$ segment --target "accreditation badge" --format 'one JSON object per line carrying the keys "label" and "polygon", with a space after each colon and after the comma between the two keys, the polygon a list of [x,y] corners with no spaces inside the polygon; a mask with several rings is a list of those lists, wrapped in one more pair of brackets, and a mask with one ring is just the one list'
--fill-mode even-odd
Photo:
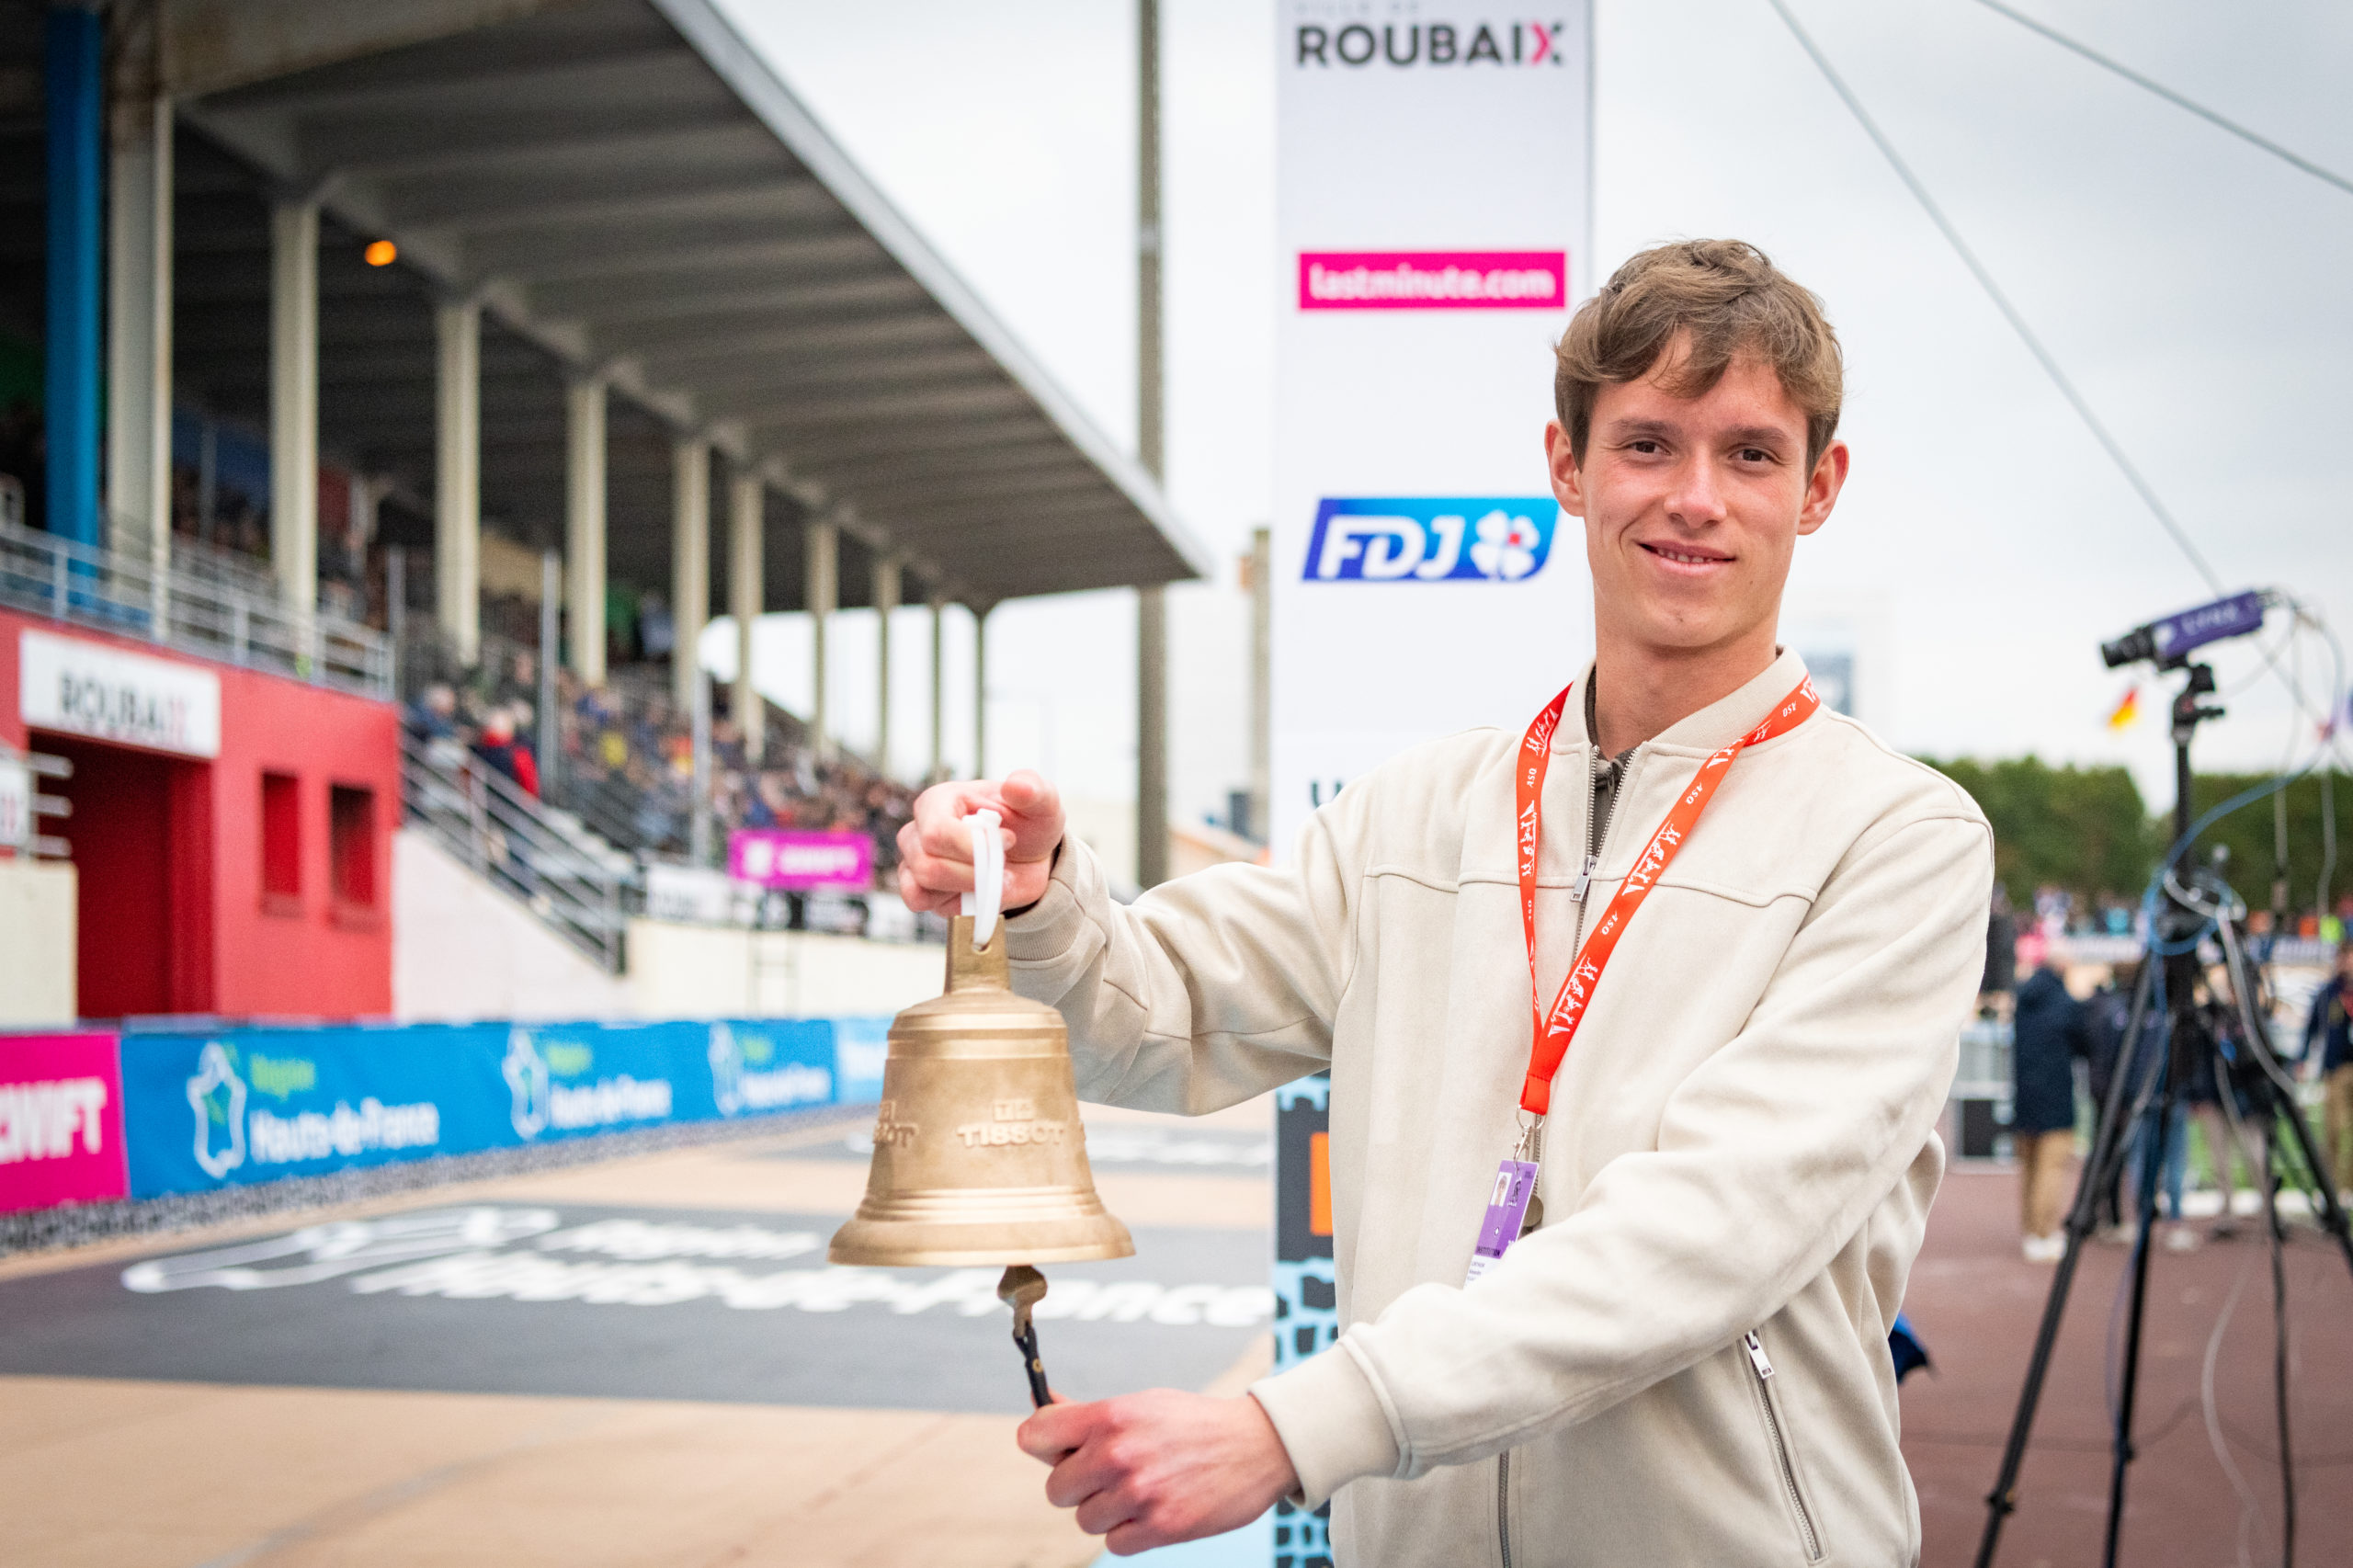
{"label": "accreditation badge", "polygon": [[1539,1167],[1535,1162],[1508,1158],[1500,1163],[1495,1185],[1466,1277],[1466,1285],[1478,1280],[1521,1234],[1534,1191]]}

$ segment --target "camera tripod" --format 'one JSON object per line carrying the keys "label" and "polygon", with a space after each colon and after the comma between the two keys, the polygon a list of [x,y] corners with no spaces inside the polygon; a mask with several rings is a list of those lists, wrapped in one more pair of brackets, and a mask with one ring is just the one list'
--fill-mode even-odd
{"label": "camera tripod", "polygon": [[[2158,1178],[2177,1119],[2185,1113],[2184,1091],[2200,1067],[2211,1063],[2234,1144],[2245,1146],[2236,1101],[2244,1091],[2256,1124],[2271,1132],[2263,1139],[2261,1187],[2276,1301],[2284,1301],[2283,1230],[2277,1207],[2279,1130],[2286,1130],[2309,1180],[2314,1211],[2353,1270],[2353,1234],[2287,1073],[2279,1065],[2258,1000],[2260,981],[2239,931],[2245,906],[2213,872],[2177,876],[2171,864],[2187,853],[2192,828],[2189,746],[2197,724],[2222,712],[2200,699],[2216,689],[2210,666],[2193,664],[2171,710],[2177,785],[2172,853],[2141,963],[2119,1054],[2065,1230],[2066,1244],[2047,1298],[1976,1556],[1977,1568],[1992,1568],[2006,1517],[2015,1509],[2018,1477],[2081,1252],[2096,1226],[2101,1194],[2111,1190],[2135,1144],[2143,1151],[2135,1180],[2139,1232],[2132,1256],[2126,1338],[2115,1426],[2102,1564],[2113,1568],[2118,1560],[2138,1382]],[[2293,1562],[2295,1515],[2284,1335],[2274,1367],[2283,1481],[2285,1562]],[[2201,1007],[2195,995],[2203,971],[2198,951],[2210,935],[2219,943],[2230,993],[2228,1007]],[[2143,1050],[2162,1029],[2163,1051]]]}

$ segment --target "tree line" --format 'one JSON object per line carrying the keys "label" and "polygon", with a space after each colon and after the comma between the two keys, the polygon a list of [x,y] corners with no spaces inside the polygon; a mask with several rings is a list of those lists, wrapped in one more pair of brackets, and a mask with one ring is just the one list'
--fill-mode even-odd
{"label": "tree line", "polygon": [[[1996,874],[2016,905],[2028,908],[2038,887],[2058,886],[2085,902],[2112,899],[2136,904],[2171,838],[2170,800],[2153,812],[2123,767],[2052,767],[2032,756],[2009,760],[1920,758],[1966,790],[1984,812],[1995,831]],[[2218,846],[2228,849],[2224,873],[2252,910],[2271,908],[2278,864],[2283,864],[2290,915],[2318,913],[2330,836],[2323,807],[2334,817],[2335,866],[2330,869],[2326,902],[2332,905],[2353,887],[2353,775],[2337,771],[2299,778],[2277,797],[2240,808],[2202,834],[2193,854],[2204,861]],[[2268,775],[2201,774],[2194,777],[2191,801],[2197,814],[2268,779]]]}

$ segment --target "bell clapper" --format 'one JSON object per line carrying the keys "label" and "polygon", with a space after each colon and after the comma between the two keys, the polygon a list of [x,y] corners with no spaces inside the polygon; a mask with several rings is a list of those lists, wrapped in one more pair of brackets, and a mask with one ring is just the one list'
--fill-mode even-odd
{"label": "bell clapper", "polygon": [[1041,1273],[1029,1265],[1009,1265],[997,1286],[997,1296],[1013,1307],[1013,1339],[1021,1352],[1034,1405],[1041,1409],[1052,1401],[1040,1355],[1037,1335],[1032,1317],[1033,1307],[1047,1295],[1048,1284]]}

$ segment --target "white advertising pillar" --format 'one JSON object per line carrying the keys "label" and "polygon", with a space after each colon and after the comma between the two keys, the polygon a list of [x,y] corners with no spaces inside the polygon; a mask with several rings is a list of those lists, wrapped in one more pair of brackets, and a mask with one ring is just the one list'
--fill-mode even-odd
{"label": "white advertising pillar", "polygon": [[674,628],[673,664],[673,699],[681,711],[692,711],[698,672],[700,638],[709,617],[710,445],[700,438],[684,437],[674,444],[674,480],[672,606]]}
{"label": "white advertising pillar", "polygon": [[480,442],[479,303],[468,300],[437,305],[437,442],[435,562],[437,619],[446,642],[461,665],[472,666],[479,653]]}
{"label": "white advertising pillar", "polygon": [[279,202],[272,210],[270,444],[271,478],[270,523],[273,565],[282,598],[301,622],[308,624],[317,600],[317,296],[318,204],[313,201]]}
{"label": "white advertising pillar", "polygon": [[735,626],[737,665],[731,706],[747,756],[756,762],[765,754],[765,707],[753,677],[753,630],[764,608],[764,488],[756,474],[738,473],[732,485],[729,587],[731,611]]}
{"label": "white advertising pillar", "polygon": [[1573,301],[1597,286],[1590,250],[1591,4],[1575,0],[1530,21],[1475,0],[1428,0],[1388,21],[1313,0],[1279,0],[1277,39],[1279,312],[1272,588],[1269,843],[1287,854],[1306,816],[1345,783],[1412,744],[1477,724],[1522,725],[1591,655],[1590,601],[1580,534],[1552,499],[1540,434],[1552,413],[1552,350]]}
{"label": "white advertising pillar", "polygon": [[587,378],[568,384],[566,397],[567,466],[566,471],[567,548],[570,568],[571,665],[587,687],[602,687],[606,676],[607,389],[602,379]]}

